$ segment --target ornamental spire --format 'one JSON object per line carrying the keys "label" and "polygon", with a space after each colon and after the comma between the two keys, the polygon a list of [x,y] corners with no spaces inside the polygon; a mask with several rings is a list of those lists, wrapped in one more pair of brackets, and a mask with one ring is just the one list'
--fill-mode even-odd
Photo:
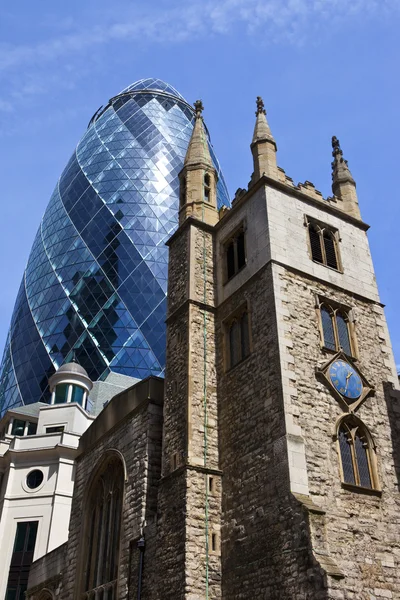
{"label": "ornamental spire", "polygon": [[360,213],[356,189],[356,184],[348,166],[348,162],[343,157],[343,152],[341,148],[340,143],[337,137],[333,135],[332,140],[332,154],[333,158],[332,165],[332,190],[335,196],[336,196],[343,201],[343,210],[352,216],[360,219]]}
{"label": "ornamental spire", "polygon": [[201,100],[197,100],[194,104],[195,112],[195,122],[191,138],[189,144],[184,162],[184,167],[201,164],[213,168],[213,165],[208,145],[207,135],[206,134],[202,114],[204,107]]}
{"label": "ornamental spire", "polygon": [[202,114],[204,108],[201,100],[197,100],[194,104],[195,114],[195,123],[184,162],[183,168],[179,174],[180,184],[180,201],[179,220],[180,226],[188,217],[193,217],[213,225],[218,221],[217,200],[217,184],[218,176],[211,157]]}
{"label": "ornamental spire", "polygon": [[256,121],[251,146],[253,156],[254,170],[252,181],[255,182],[264,174],[269,177],[278,178],[276,155],[277,147],[266,117],[266,112],[262,98],[258,96],[256,102]]}

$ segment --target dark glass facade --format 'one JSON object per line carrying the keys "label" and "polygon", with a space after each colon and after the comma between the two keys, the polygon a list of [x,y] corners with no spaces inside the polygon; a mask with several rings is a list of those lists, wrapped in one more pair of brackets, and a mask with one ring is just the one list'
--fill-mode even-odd
{"label": "dark glass facade", "polygon": [[[194,111],[174,88],[159,80],[146,79],[129,86],[96,113],[57,183],[36,236],[16,301],[0,372],[0,412],[15,406],[49,400],[48,379],[61,364],[75,357],[93,380],[104,378],[111,371],[140,378],[150,375],[163,375],[165,360],[165,327],[168,253],[165,243],[178,225],[178,178],[194,124]],[[218,162],[210,145],[210,149],[218,175],[218,205],[229,205],[228,195]]]}

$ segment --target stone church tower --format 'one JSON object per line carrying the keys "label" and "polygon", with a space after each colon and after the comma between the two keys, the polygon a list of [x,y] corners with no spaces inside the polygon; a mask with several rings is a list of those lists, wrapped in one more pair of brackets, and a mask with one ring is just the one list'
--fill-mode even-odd
{"label": "stone church tower", "polygon": [[179,228],[170,238],[166,381],[151,376],[114,397],[82,435],[76,452],[73,496],[68,541],[33,563],[29,574],[28,600],[373,600],[400,599],[400,391],[383,306],[380,302],[367,237],[368,226],[361,218],[355,184],[337,138],[333,137],[332,197],[324,198],[311,182],[296,185],[277,164],[277,146],[267,121],[263,101],[258,97],[254,135],[250,146],[255,167],[248,188],[237,190],[231,209],[218,211],[216,201],[217,174],[213,166],[204,127],[201,101],[196,102],[196,121],[180,178]]}
{"label": "stone church tower", "polygon": [[332,197],[324,199],[310,182],[296,185],[276,163],[277,146],[270,130],[262,100],[258,97],[255,128],[251,148],[255,167],[248,190],[238,190],[231,210],[218,215],[215,200],[216,176],[205,139],[200,102],[196,103],[197,119],[181,177],[180,227],[170,240],[168,333],[162,477],[159,488],[159,575],[163,598],[196,600],[205,598],[346,599],[400,598],[399,476],[395,442],[399,433],[394,411],[399,408],[398,384],[388,331],[377,288],[366,232],[369,228],[361,219],[355,184],[337,139],[333,138]]}

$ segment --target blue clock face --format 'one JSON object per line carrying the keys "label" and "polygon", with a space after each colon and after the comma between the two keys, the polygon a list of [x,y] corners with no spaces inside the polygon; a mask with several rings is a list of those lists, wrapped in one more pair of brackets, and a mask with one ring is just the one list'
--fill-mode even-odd
{"label": "blue clock face", "polygon": [[363,389],[363,385],[360,377],[353,367],[343,360],[336,360],[329,366],[329,376],[332,384],[339,393],[347,399],[354,400],[360,397]]}

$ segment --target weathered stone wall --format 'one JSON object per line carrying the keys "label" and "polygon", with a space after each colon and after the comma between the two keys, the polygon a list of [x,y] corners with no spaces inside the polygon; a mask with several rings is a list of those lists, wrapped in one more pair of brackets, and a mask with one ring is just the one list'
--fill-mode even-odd
{"label": "weathered stone wall", "polygon": [[67,546],[67,542],[32,563],[29,574],[29,579],[28,586],[29,592],[27,596],[28,600],[38,600],[42,591],[45,589],[51,592],[55,599],[59,597],[62,578],[65,573]]}
{"label": "weathered stone wall", "polygon": [[[290,353],[293,361],[290,368],[293,392],[290,398],[293,421],[301,430],[304,439],[310,496],[315,503],[326,511],[324,535],[329,553],[345,576],[344,579],[329,580],[329,587],[334,598],[354,598],[365,600],[372,598],[400,598],[400,575],[399,571],[400,553],[400,496],[394,461],[396,440],[390,437],[397,434],[389,419],[387,401],[390,409],[391,400],[385,397],[384,383],[392,377],[391,350],[381,306],[315,281],[296,272],[280,268],[276,272],[280,280],[280,296],[287,312],[281,330],[292,343]],[[355,330],[359,353],[357,366],[376,390],[375,396],[368,398],[355,412],[369,429],[376,444],[379,478],[382,489],[382,497],[359,491],[351,491],[342,487],[340,478],[338,450],[334,437],[336,420],[345,413],[325,384],[316,378],[314,369],[328,361],[332,354],[321,349],[315,299],[317,294],[347,306],[351,306],[356,319]]]}
{"label": "weathered stone wall", "polygon": [[[159,487],[158,556],[159,594],[163,599],[204,598],[208,592],[209,598],[219,598],[221,594],[220,539],[220,511],[221,489],[219,466],[215,352],[215,281],[214,236],[209,226],[193,220],[181,228],[170,242],[169,287],[172,296],[167,323],[167,347],[166,394],[164,404],[163,478]],[[184,263],[189,267],[181,269],[179,282],[175,280],[176,274]]]}
{"label": "weathered stone wall", "polygon": [[[271,266],[267,266],[257,274],[218,309],[217,329],[218,351],[218,390],[220,445],[220,463],[223,475],[222,518],[222,596],[225,600],[260,598],[279,599],[288,598],[325,598],[321,575],[310,553],[310,535],[307,510],[290,492],[288,456],[276,319]],[[248,302],[252,339],[250,356],[225,372],[225,340],[224,322],[243,302]]]}
{"label": "weathered stone wall", "polygon": [[[136,543],[143,533],[147,544],[143,577],[143,589],[151,590],[155,568],[155,523],[158,485],[161,468],[162,407],[161,401],[148,399],[150,379],[139,384],[143,398],[130,398],[136,394],[133,388],[115,398],[105,409],[93,426],[97,431],[92,433],[89,428],[81,439],[83,451],[77,460],[75,486],[63,577],[59,598],[64,599],[80,598],[80,577],[86,557],[82,555],[85,498],[90,485],[92,474],[106,457],[109,451],[120,451],[126,466],[126,479],[124,491],[118,582],[118,599],[123,599],[136,596],[139,553]],[[136,408],[120,420],[115,418],[121,408],[124,412],[124,404],[116,405],[128,400],[136,404]],[[149,600],[154,596],[148,594]]]}

